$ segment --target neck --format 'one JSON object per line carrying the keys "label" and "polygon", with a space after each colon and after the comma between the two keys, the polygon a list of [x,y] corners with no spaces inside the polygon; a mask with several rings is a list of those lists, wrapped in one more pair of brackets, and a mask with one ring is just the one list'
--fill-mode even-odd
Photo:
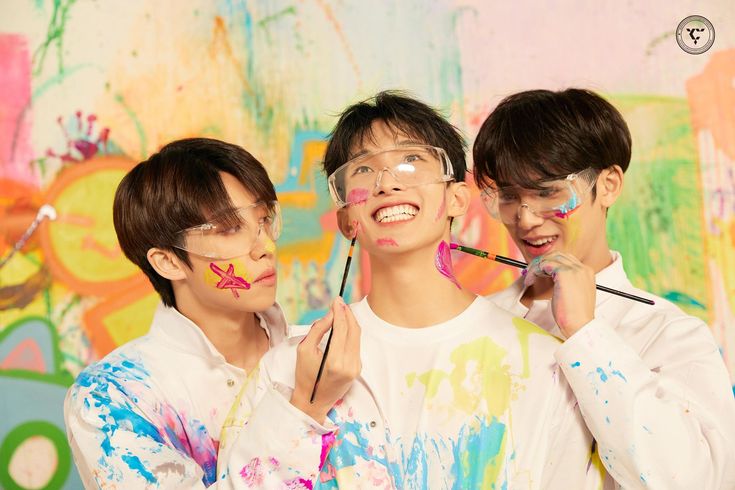
{"label": "neck", "polygon": [[259,319],[253,312],[223,312],[219,309],[207,307],[192,297],[191,290],[176,291],[177,308],[179,312],[197,325],[208,339],[223,356],[228,363],[250,372],[257,365],[261,357],[269,348],[268,336],[260,325]]}
{"label": "neck", "polygon": [[377,316],[389,323],[403,327],[418,328],[434,325],[449,320],[464,311],[475,299],[475,295],[463,289],[459,289],[454,283],[440,273],[434,265],[435,256],[438,243],[432,246],[400,254],[377,256],[371,256],[371,290],[367,298],[371,308]]}

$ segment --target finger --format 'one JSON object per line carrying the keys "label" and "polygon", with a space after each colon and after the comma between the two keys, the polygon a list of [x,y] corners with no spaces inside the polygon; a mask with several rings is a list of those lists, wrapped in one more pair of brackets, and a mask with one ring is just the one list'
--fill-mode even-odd
{"label": "finger", "polygon": [[575,268],[583,265],[581,261],[571,254],[563,252],[553,252],[544,258],[547,260],[551,260],[571,268]]}
{"label": "finger", "polygon": [[361,329],[353,313],[348,306],[345,310],[345,315],[347,326],[347,333],[345,347],[345,355],[351,358],[360,355],[360,351]]}
{"label": "finger", "polygon": [[308,348],[316,348],[319,344],[326,333],[328,332],[332,325],[334,320],[334,314],[331,309],[326,316],[314,322],[311,328],[304,339],[302,340],[301,344]]}
{"label": "finger", "polygon": [[347,334],[346,311],[347,307],[341,297],[337,297],[332,304],[332,310],[334,313],[334,317],[331,345],[330,349],[333,349],[341,354],[343,353]]}

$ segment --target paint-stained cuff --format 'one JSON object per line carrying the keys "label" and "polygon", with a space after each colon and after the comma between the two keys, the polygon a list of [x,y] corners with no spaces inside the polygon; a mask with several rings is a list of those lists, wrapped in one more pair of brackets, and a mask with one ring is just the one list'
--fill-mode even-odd
{"label": "paint-stained cuff", "polygon": [[286,398],[273,387],[269,387],[247,424],[248,429],[241,432],[233,450],[228,466],[228,471],[231,478],[242,481],[246,488],[313,488],[326,455],[334,442],[333,431],[336,427],[326,427],[318,423],[302,412],[291,405]]}
{"label": "paint-stained cuff", "polygon": [[270,420],[276,422],[274,429],[278,429],[287,435],[293,436],[298,433],[303,433],[311,431],[319,436],[334,432],[339,427],[326,419],[324,425],[320,424],[312,418],[294,406],[289,402],[287,393],[282,389],[278,383],[274,383],[273,386],[268,388],[256,411],[250,423],[259,415],[267,417]]}
{"label": "paint-stained cuff", "polygon": [[[555,357],[569,379],[581,370],[573,371],[577,368],[581,367],[585,360],[593,361],[597,364],[612,356],[619,357],[619,355],[629,358],[637,359],[638,357],[622,339],[605,321],[598,319],[593,319],[560,345],[555,353]],[[584,366],[585,370],[591,366]]]}

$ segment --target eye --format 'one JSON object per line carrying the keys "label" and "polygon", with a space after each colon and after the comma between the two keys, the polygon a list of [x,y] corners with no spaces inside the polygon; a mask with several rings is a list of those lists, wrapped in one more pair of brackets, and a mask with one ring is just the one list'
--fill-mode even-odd
{"label": "eye", "polygon": [[403,162],[408,163],[410,163],[424,160],[420,154],[409,154],[405,156],[404,155]]}
{"label": "eye", "polygon": [[518,196],[517,192],[511,189],[500,189],[497,193],[498,199],[502,202],[508,202],[517,200]]}
{"label": "eye", "polygon": [[355,175],[369,173],[374,171],[371,167],[365,165],[361,165],[354,168],[351,175]]}
{"label": "eye", "polygon": [[549,188],[538,191],[538,196],[541,198],[551,198],[557,195],[558,193],[558,189],[554,188]]}

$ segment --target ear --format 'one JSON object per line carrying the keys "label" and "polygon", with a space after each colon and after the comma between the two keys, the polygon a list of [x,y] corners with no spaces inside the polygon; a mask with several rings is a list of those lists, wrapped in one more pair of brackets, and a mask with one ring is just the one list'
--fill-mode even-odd
{"label": "ear", "polygon": [[185,270],[184,269],[185,265],[181,261],[174,253],[169,250],[165,250],[157,248],[150,248],[147,253],[147,257],[148,261],[156,272],[163,277],[169,280],[182,280],[186,278]]}
{"label": "ear", "polygon": [[621,194],[623,186],[624,177],[624,173],[622,169],[619,165],[612,165],[602,171],[597,180],[597,198],[603,207],[608,208],[612,206]]}
{"label": "ear", "polygon": [[447,212],[449,217],[452,218],[462,216],[466,214],[469,208],[471,200],[471,195],[468,185],[464,182],[453,182],[446,188],[447,202]]}
{"label": "ear", "polygon": [[337,210],[337,221],[338,227],[343,235],[348,239],[352,239],[356,232],[359,225],[356,221],[351,220],[349,214],[348,207],[344,207]]}

